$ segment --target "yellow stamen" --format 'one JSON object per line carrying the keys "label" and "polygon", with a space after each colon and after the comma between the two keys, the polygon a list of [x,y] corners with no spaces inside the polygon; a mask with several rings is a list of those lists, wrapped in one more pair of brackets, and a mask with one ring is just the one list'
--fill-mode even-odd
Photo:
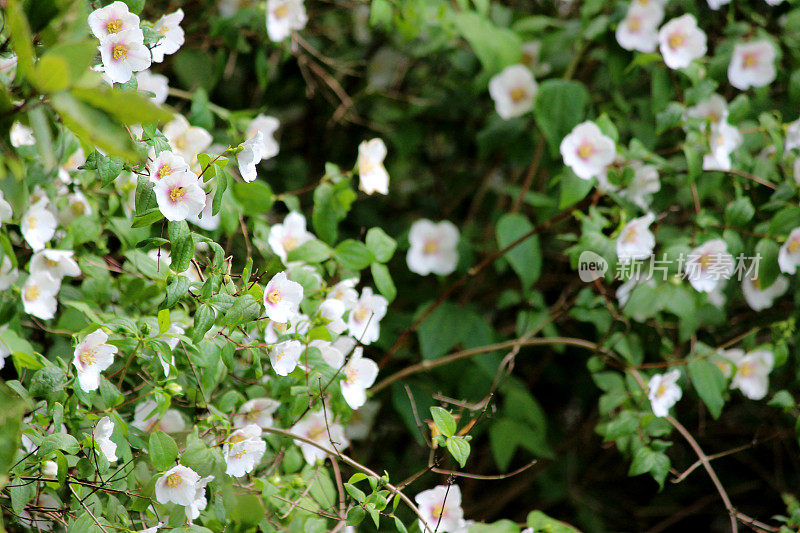
{"label": "yellow stamen", "polygon": [[169,196],[170,200],[174,203],[176,203],[182,200],[185,194],[185,187],[175,187],[170,191]]}
{"label": "yellow stamen", "polygon": [[757,66],[759,62],[757,54],[751,52],[744,54],[743,61],[743,68],[753,68]]}
{"label": "yellow stamen", "polygon": [[[229,442],[233,444],[240,442],[244,440],[244,436],[241,434],[234,434],[236,435],[232,435],[229,439]],[[246,417],[249,421],[251,412],[246,415]]]}
{"label": "yellow stamen", "polygon": [[588,142],[584,141],[578,148],[578,156],[582,159],[587,159],[592,156],[595,150],[594,145]]}
{"label": "yellow stamen", "polygon": [[112,56],[115,61],[119,61],[127,58],[129,49],[126,45],[122,44],[115,44],[112,50]]}
{"label": "yellow stamen", "polygon": [[308,434],[310,440],[315,441],[319,440],[325,433],[325,427],[321,426],[317,426],[310,429]]}
{"label": "yellow stamen", "polygon": [[367,308],[362,306],[357,309],[354,316],[357,322],[363,322],[368,318],[370,314],[370,310]]}
{"label": "yellow stamen", "polygon": [[628,26],[631,32],[638,33],[642,28],[642,22],[640,17],[631,17],[628,21]]}
{"label": "yellow stamen", "polygon": [[788,245],[788,251],[793,254],[798,252],[799,250],[800,252],[800,239],[791,239]]}
{"label": "yellow stamen", "polygon": [[432,239],[425,242],[423,250],[426,255],[436,254],[439,250],[439,245],[438,241]]}
{"label": "yellow stamen", "polygon": [[356,381],[358,377],[358,373],[357,369],[349,368],[346,371],[346,382],[349,384],[354,384]]}
{"label": "yellow stamen", "polygon": [[438,520],[442,515],[444,510],[444,506],[441,504],[436,504],[432,510],[432,516],[433,518]]}
{"label": "yellow stamen", "polygon": [[738,370],[740,375],[745,378],[749,377],[753,375],[755,370],[752,363],[745,363],[740,366]]}
{"label": "yellow stamen", "polygon": [[116,20],[109,21],[106,26],[106,30],[108,34],[112,34],[116,33],[120,31],[122,27],[122,20],[118,19],[114,19]]}
{"label": "yellow stamen", "polygon": [[275,289],[274,289],[269,292],[267,296],[267,300],[273,305],[277,304],[282,300],[282,296],[279,290]]}
{"label": "yellow stamen", "polygon": [[287,4],[283,4],[273,10],[273,16],[278,19],[286,18],[289,14],[289,7]]}
{"label": "yellow stamen", "polygon": [[527,95],[527,93],[524,88],[520,87],[515,87],[510,90],[509,94],[511,99],[514,103],[518,103],[525,99]]}
{"label": "yellow stamen", "polygon": [[170,175],[174,172],[172,168],[168,165],[163,165],[158,169],[157,174],[158,178],[160,179],[166,176]]}
{"label": "yellow stamen", "polygon": [[85,365],[92,365],[96,364],[97,360],[97,354],[95,349],[87,349],[80,352],[79,360]]}
{"label": "yellow stamen", "polygon": [[167,477],[166,483],[169,488],[173,488],[177,487],[181,485],[183,481],[181,476],[177,473],[173,473]]}
{"label": "yellow stamen", "polygon": [[30,216],[26,219],[29,229],[34,230],[36,227],[38,219],[34,216]]}
{"label": "yellow stamen", "polygon": [[668,43],[669,47],[674,50],[679,48],[683,46],[686,40],[686,36],[684,34],[676,32],[669,36]]}
{"label": "yellow stamen", "polygon": [[24,296],[26,301],[34,301],[38,299],[41,293],[40,287],[33,285],[25,289]]}
{"label": "yellow stamen", "polygon": [[707,270],[708,268],[711,264],[711,258],[709,254],[704,254],[700,257],[699,261],[699,265],[700,263],[701,270]]}
{"label": "yellow stamen", "polygon": [[282,239],[282,245],[286,251],[290,251],[294,249],[298,246],[298,239],[292,236],[287,236]]}

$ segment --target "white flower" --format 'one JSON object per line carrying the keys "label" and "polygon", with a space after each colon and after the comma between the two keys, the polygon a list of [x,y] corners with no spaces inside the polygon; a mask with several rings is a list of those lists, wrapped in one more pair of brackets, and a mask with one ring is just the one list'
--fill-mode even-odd
{"label": "white flower", "polygon": [[746,276],[743,280],[742,285],[743,294],[747,303],[753,310],[758,311],[771,307],[775,299],[783,295],[789,288],[789,280],[783,276],[778,276],[774,282],[769,287],[762,289],[758,278],[752,280],[750,276]]}
{"label": "white flower", "polygon": [[501,118],[508,119],[522,115],[532,109],[537,89],[537,84],[530,69],[521,64],[516,64],[507,67],[489,81],[489,92],[495,104],[496,111]]}
{"label": "white flower", "polygon": [[726,5],[730,3],[730,0],[708,0],[708,4],[711,9],[715,10],[719,9],[722,5]]}
{"label": "white flower", "polygon": [[43,476],[50,478],[55,478],[58,473],[58,464],[54,461],[47,460],[43,463],[41,471]]}
{"label": "white flower", "polygon": [[630,165],[634,172],[634,175],[629,185],[618,194],[623,197],[632,202],[644,210],[648,209],[651,199],[651,195],[660,190],[660,183],[658,169],[655,165],[644,164],[639,161],[633,161]]}
{"label": "white flower", "polygon": [[213,231],[219,228],[221,221],[221,215],[219,211],[216,215],[212,215],[213,207],[213,195],[206,195],[206,201],[205,206],[199,214],[187,217],[187,220],[191,223],[201,228],[209,231]]}
{"label": "white flower", "polygon": [[714,239],[697,247],[690,252],[685,262],[685,274],[690,283],[699,292],[712,292],[720,281],[729,279],[734,269],[734,259],[727,251],[727,244],[722,239]]}
{"label": "white flower", "polygon": [[341,384],[341,391],[345,400],[352,409],[357,409],[366,403],[366,391],[374,382],[378,373],[378,367],[376,363],[370,359],[363,357],[363,348],[357,346],[344,369],[345,379]]}
{"label": "white flower", "polygon": [[257,398],[248,401],[243,404],[233,418],[234,427],[238,428],[242,428],[251,424],[254,424],[262,428],[268,428],[273,426],[273,415],[276,410],[280,406],[280,402],[269,398]]}
{"label": "white flower", "polygon": [[345,357],[343,353],[329,341],[327,341],[318,339],[310,342],[309,346],[318,348],[324,361],[331,367],[337,369],[341,368],[344,362]]}
{"label": "white flower", "polygon": [[798,119],[788,125],[787,127],[785,143],[785,148],[787,151],[796,148],[800,148],[800,119]]}
{"label": "white flower", "polygon": [[281,323],[285,323],[290,321],[294,315],[298,313],[299,305],[303,298],[303,289],[300,284],[292,281],[287,278],[286,272],[280,272],[274,276],[266,286],[264,292],[263,300],[267,315],[270,320]]}
{"label": "white flower", "polygon": [[265,328],[264,337],[265,343],[270,344],[274,344],[278,342],[280,336],[296,334],[303,335],[308,332],[310,325],[309,317],[301,313],[297,313],[292,316],[288,322],[282,323],[270,321]]}
{"label": "white flower", "polygon": [[27,279],[21,290],[22,299],[25,312],[42,319],[50,319],[54,318],[57,307],[57,302],[55,297],[60,289],[60,282],[45,272],[38,272],[40,273],[31,274]]}
{"label": "white flower", "polygon": [[82,390],[87,393],[98,389],[100,373],[108,368],[114,362],[114,356],[118,350],[116,346],[107,344],[108,336],[104,331],[98,329],[85,337],[75,348],[73,363],[77,370],[79,383]]}
{"label": "white flower", "polygon": [[736,366],[736,370],[731,385],[732,390],[738,388],[748,398],[754,400],[763,399],[766,395],[769,383],[769,376],[774,364],[774,355],[768,350],[758,350],[750,352],[745,355],[742,350],[727,350],[721,354]]}
{"label": "white flower", "polygon": [[689,13],[668,22],[660,29],[659,34],[660,51],[667,66],[672,69],[681,69],[690,65],[692,61],[705,55],[707,49],[705,33],[697,27],[697,22],[694,16]]}
{"label": "white flower", "polygon": [[154,186],[154,190],[159,209],[166,219],[172,221],[184,220],[190,217],[198,215],[205,207],[206,195],[199,182],[197,176],[190,172],[183,171],[170,174],[159,180]]}
{"label": "white flower", "polygon": [[292,211],[285,218],[282,224],[276,224],[271,227],[268,238],[268,243],[273,252],[280,257],[283,263],[287,264],[287,256],[289,252],[306,242],[314,238],[312,234],[306,230],[306,218],[300,213]]}
{"label": "white flower", "polygon": [[181,8],[176,11],[163,16],[154,24],[153,29],[163,35],[163,38],[158,41],[152,50],[153,61],[159,63],[163,61],[165,55],[169,55],[175,53],[184,43],[184,31],[180,26],[180,22],[183,20],[184,14]]}
{"label": "white flower", "polygon": [[0,226],[2,226],[2,221],[10,219],[13,215],[13,211],[11,206],[4,198],[3,192],[0,190]]}
{"label": "white flower", "polygon": [[0,57],[0,73],[7,75],[11,80],[15,77],[18,61],[18,57],[14,54],[6,57]]}
{"label": "white flower", "polygon": [[795,274],[797,268],[800,263],[800,227],[792,230],[784,244],[780,248],[778,256],[778,264],[782,272],[789,274]]}
{"label": "white flower", "polygon": [[271,365],[276,374],[280,376],[286,376],[292,372],[296,367],[303,352],[303,345],[297,340],[288,340],[279,343],[272,347],[269,352],[269,357]]}
{"label": "white flower", "polygon": [[[708,98],[687,109],[687,116],[697,119],[709,124],[713,128],[728,120],[728,110],[727,101],[721,96],[715,93]],[[707,124],[704,124],[702,129],[706,130]]]}
{"label": "white flower", "polygon": [[118,83],[124,83],[130,80],[133,73],[145,70],[151,66],[150,50],[143,43],[142,31],[137,28],[118,32],[108,36],[106,40],[101,42],[99,48],[106,76],[112,81]]}
{"label": "white flower", "polygon": [[613,162],[616,154],[615,142],[609,137],[603,134],[599,127],[594,122],[586,121],[576,126],[561,142],[560,151],[565,165],[569,166],[579,178],[588,179],[599,175],[607,166]]}
{"label": "white flower", "polygon": [[318,311],[321,318],[327,321],[325,325],[329,331],[337,335],[342,333],[347,329],[347,325],[343,318],[347,308],[343,301],[333,298],[329,298],[321,303]]}
{"label": "white flower", "polygon": [[246,474],[252,471],[261,460],[266,450],[266,442],[260,438],[261,434],[261,428],[254,424],[249,424],[243,428],[233,432],[223,446],[223,454],[226,464],[226,474],[233,477],[242,477]]}
{"label": "white flower", "polygon": [[634,3],[629,9],[625,17],[618,26],[616,32],[616,38],[620,46],[626,50],[650,53],[654,52],[658,43],[658,26],[663,16],[663,9],[646,7],[641,7]]}
{"label": "white flower", "polygon": [[617,254],[620,262],[625,263],[638,259],[646,259],[652,254],[655,243],[655,239],[652,233],[649,229],[650,224],[655,220],[655,216],[651,212],[646,215],[632,220],[625,225],[617,239],[616,244]]}
{"label": "white flower", "polygon": [[139,91],[146,91],[154,94],[150,98],[157,104],[163,104],[167,99],[169,88],[168,84],[169,80],[166,76],[159,74],[155,74],[147,70],[136,73],[137,86]]}
{"label": "white flower", "polygon": [[779,5],[785,0],[765,0],[767,4],[773,6]]}
{"label": "white flower", "polygon": [[266,20],[267,30],[270,39],[275,42],[280,42],[287,38],[293,30],[302,30],[306,26],[308,19],[303,0],[267,0],[267,16]]}
{"label": "white flower", "polygon": [[193,520],[199,517],[200,512],[207,507],[207,500],[205,494],[205,490],[208,483],[214,479],[213,474],[199,479],[196,484],[194,498],[190,505],[185,508],[186,515],[189,522],[191,524]]}
{"label": "white flower", "polygon": [[433,273],[440,275],[446,275],[452,273],[456,268],[459,257],[457,246],[459,239],[459,232],[456,226],[448,221],[436,223],[426,219],[420,219],[413,223],[409,232],[410,247],[406,257],[409,270],[420,275],[426,275]]}
{"label": "white flower", "polygon": [[461,507],[461,493],[458,485],[453,484],[449,486],[441,485],[419,493],[414,497],[424,521],[419,519],[419,527],[422,532],[428,531],[427,526],[431,531],[446,532],[454,532],[458,530],[463,519],[463,511]]}
{"label": "white flower", "polygon": [[2,261],[0,261],[0,291],[3,291],[7,289],[16,282],[19,274],[17,270],[8,256],[4,254]]}
{"label": "white flower", "polygon": [[664,374],[655,374],[650,380],[648,384],[648,397],[650,401],[653,412],[657,417],[663,417],[668,415],[669,409],[682,397],[682,392],[676,381],[680,378],[680,369],[674,369]]}
{"label": "white flower", "polygon": [[368,401],[360,408],[354,412],[345,429],[345,436],[352,440],[365,440],[370,434],[373,424],[381,406],[379,402],[375,401]]}
{"label": "white flower", "polygon": [[87,199],[83,193],[79,191],[67,195],[67,207],[59,212],[59,218],[63,225],[68,225],[75,217],[90,215],[93,211]]}
{"label": "white flower", "polygon": [[11,127],[9,132],[11,145],[16,148],[23,146],[31,146],[36,144],[36,140],[33,134],[33,130],[19,122],[14,122]]}
{"label": "white flower", "polygon": [[761,87],[769,84],[775,79],[776,75],[775,61],[776,57],[776,49],[770,40],[756,40],[745,43],[740,43],[735,46],[728,70],[728,77],[731,85],[741,90],[745,90],[750,87]]}
{"label": "white flower", "polygon": [[361,343],[367,345],[378,340],[380,335],[379,322],[385,316],[388,304],[387,300],[383,297],[379,295],[374,295],[371,288],[365,287],[362,292],[360,297],[356,304],[349,314],[348,323],[349,334]]}
{"label": "white flower", "polygon": [[157,533],[160,528],[163,527],[163,522],[158,522],[157,525],[146,529],[141,530],[139,533]]}
{"label": "white flower", "polygon": [[42,250],[45,244],[53,238],[57,225],[56,217],[46,208],[47,201],[40,201],[30,207],[28,211],[24,214],[20,223],[21,231],[22,235],[34,251]]}
{"label": "white flower", "polygon": [[159,415],[156,409],[157,405],[155,401],[151,400],[146,400],[137,404],[134,413],[134,419],[131,425],[146,433],[156,429],[161,430],[167,433],[175,433],[183,431],[186,426],[185,422],[179,412],[174,409],[168,409],[163,415]]}
{"label": "white flower", "polygon": [[140,20],[138,16],[130,12],[127,4],[121,1],[116,1],[105,7],[93,11],[88,17],[88,22],[91,32],[102,42],[106,42],[108,38],[119,33],[133,29],[140,30]]}
{"label": "white flower", "polygon": [[359,296],[358,291],[354,288],[358,283],[358,278],[349,278],[339,282],[331,288],[327,296],[330,299],[336,299],[343,302],[345,306],[345,309],[350,310],[355,306]]}
{"label": "white flower", "polygon": [[93,432],[93,437],[99,447],[109,462],[113,462],[117,460],[116,452],[117,446],[110,438],[114,429],[114,424],[108,416],[105,416],[99,420]]}
{"label": "white flower", "polygon": [[30,260],[29,269],[32,274],[39,272],[46,272],[59,281],[66,276],[78,276],[82,273],[78,263],[73,259],[74,251],[68,250],[42,249],[34,254]]}
{"label": "white flower", "polygon": [[209,133],[201,127],[191,126],[185,118],[181,115],[176,115],[175,118],[164,126],[163,133],[168,140],[174,151],[178,153],[190,165],[194,165],[197,159],[197,154],[207,149],[211,144],[213,139]]}
{"label": "white flower", "polygon": [[247,128],[246,135],[249,138],[253,137],[257,132],[261,132],[263,136],[262,143],[262,150],[261,154],[262,160],[271,158],[275,156],[279,153],[279,146],[274,136],[280,124],[277,118],[271,116],[267,116],[263,114],[258,114],[250,123]]}
{"label": "white flower", "polygon": [[264,141],[264,137],[261,131],[257,131],[253,136],[249,138],[240,145],[242,149],[236,156],[240,174],[245,182],[251,182],[255,180],[257,176],[256,164],[262,160],[262,153]]}
{"label": "white flower", "polygon": [[387,154],[387,149],[382,139],[378,138],[360,143],[358,150],[359,154],[356,164],[360,179],[360,189],[369,195],[377,192],[384,195],[388,193],[389,176],[384,166],[383,162]]}
{"label": "white flower", "polygon": [[195,499],[196,486],[201,477],[194,470],[182,465],[177,465],[164,473],[157,481],[155,485],[155,495],[158,502],[163,504],[172,503],[184,506],[191,506]]}
{"label": "white flower", "polygon": [[730,156],[733,151],[740,146],[743,140],[741,134],[737,128],[724,121],[717,126],[713,128],[709,139],[710,153],[704,155],[702,170],[714,170],[727,171],[731,169],[731,163]]}
{"label": "white flower", "polygon": [[[349,441],[345,438],[343,426],[334,422],[332,413],[326,407],[324,413],[322,410],[309,413],[289,429],[292,433],[301,436],[330,449],[341,451],[349,446]],[[299,445],[307,464],[314,465],[318,460],[326,458],[326,453],[313,445],[295,439],[295,443]]]}

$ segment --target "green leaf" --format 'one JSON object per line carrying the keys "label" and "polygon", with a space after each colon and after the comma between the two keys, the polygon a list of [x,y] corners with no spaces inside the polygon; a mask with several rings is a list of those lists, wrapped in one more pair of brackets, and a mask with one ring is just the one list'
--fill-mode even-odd
{"label": "green leaf", "polygon": [[375,227],[368,230],[365,241],[367,247],[374,255],[377,261],[384,263],[388,262],[392,257],[396,249],[397,245],[396,241],[388,235],[379,227]]}
{"label": "green leaf", "polygon": [[49,456],[49,454],[56,450],[64,451],[68,455],[76,455],[80,449],[80,446],[77,440],[71,435],[59,432],[45,436],[39,447],[38,453],[38,457],[45,458]]}
{"label": "green leaf", "polygon": [[102,86],[95,88],[73,88],[70,92],[76,98],[92,106],[108,113],[124,124],[144,124],[169,122],[173,117],[173,113],[165,108],[155,104],[150,98],[138,92],[122,91],[108,87]]}
{"label": "green leaf", "polygon": [[225,314],[223,321],[224,324],[232,328],[254,320],[261,314],[261,305],[251,294],[246,293],[236,299],[232,306],[228,310]]}
{"label": "green leaf", "polygon": [[8,0],[5,7],[4,20],[8,26],[10,34],[11,47],[18,57],[17,72],[21,77],[28,77],[31,73],[34,67],[34,57],[33,40],[29,24],[24,12],[22,0]]}
{"label": "green leaf", "polygon": [[452,20],[456,29],[463,38],[467,40],[486,71],[491,74],[497,73],[507,66],[518,63],[522,53],[522,41],[518,35],[509,29],[495,25],[490,19],[477,13],[461,11],[453,13]]}
{"label": "green leaf", "polygon": [[163,334],[171,327],[170,313],[169,309],[163,309],[158,312],[157,316],[157,320],[159,328],[159,333]]}
{"label": "green leaf", "polygon": [[70,83],[69,67],[66,61],[62,58],[55,55],[47,54],[40,59],[35,65],[31,77],[32,81],[38,90],[44,93],[51,93],[61,91],[67,88]]}
{"label": "green leaf", "polygon": [[451,454],[457,461],[462,468],[464,467],[469,456],[470,452],[470,445],[464,436],[454,436],[447,439],[447,447]]}
{"label": "green leaf", "polygon": [[780,247],[774,240],[764,238],[759,241],[755,248],[756,255],[761,257],[758,263],[758,268],[757,277],[762,290],[772,285],[777,278],[780,272],[777,260]]}
{"label": "green leaf", "polygon": [[359,503],[363,503],[366,499],[366,494],[362,491],[353,485],[345,482],[344,487],[345,491],[351,496]]}
{"label": "green leaf", "polygon": [[96,170],[99,179],[102,187],[109,185],[119,176],[123,169],[124,163],[122,159],[110,156],[106,156],[95,150],[87,157],[86,162],[81,168],[89,170]]}
{"label": "green leaf", "polygon": [[51,103],[60,116],[65,126],[87,143],[95,146],[109,153],[119,156],[134,164],[140,160],[141,156],[126,129],[114,120],[106,113],[77,99],[69,93],[60,92],[51,95]]}
{"label": "green leaf", "polygon": [[545,81],[539,85],[534,107],[534,115],[538,126],[546,138],[551,154],[555,158],[560,157],[559,149],[562,139],[584,118],[585,108],[589,100],[589,94],[585,87],[579,82],[571,80],[562,80],[554,79]]}
{"label": "green leaf", "polygon": [[383,264],[375,262],[371,266],[371,272],[375,285],[378,290],[387,300],[390,303],[396,298],[397,290],[388,268]]}
{"label": "green leaf", "polygon": [[214,324],[216,315],[213,309],[207,304],[202,304],[197,309],[194,316],[194,327],[193,340],[198,343]]}
{"label": "green leaf", "polygon": [[348,512],[346,517],[347,525],[353,527],[357,527],[364,519],[366,515],[365,511],[362,507],[358,506],[353,506]]}
{"label": "green leaf", "polygon": [[320,263],[330,258],[333,251],[330,247],[321,241],[316,239],[312,239],[293,249],[287,255],[288,262],[300,261],[308,263]]}
{"label": "green leaf", "polygon": [[170,221],[168,224],[168,236],[171,243],[171,261],[170,268],[176,272],[183,272],[188,269],[194,256],[195,248],[195,244],[193,234],[189,229],[187,222],[185,221]]}
{"label": "green leaf", "polygon": [[712,362],[705,358],[696,358],[689,361],[687,368],[690,379],[695,389],[709,410],[713,418],[717,419],[720,415],[725,402],[723,397],[723,393],[726,388],[726,381],[720,369]]}
{"label": "green leaf", "polygon": [[160,307],[160,309],[165,309],[172,308],[187,292],[191,282],[186,276],[180,275],[173,275],[167,286],[165,298]]}
{"label": "green leaf", "polygon": [[535,532],[560,533],[579,533],[579,530],[563,522],[554,519],[539,511],[533,511],[528,514],[526,522],[528,527],[532,527]]}
{"label": "green leaf", "polygon": [[175,465],[175,461],[178,454],[178,448],[173,438],[168,435],[164,432],[160,430],[156,430],[150,435],[148,447],[149,456],[152,464],[155,469],[161,471],[167,470]]}
{"label": "green leaf", "polygon": [[559,203],[559,208],[564,209],[575,204],[583,199],[592,189],[594,185],[594,179],[585,180],[577,176],[571,170],[566,169],[562,175],[560,186]]}
{"label": "green leaf", "polygon": [[[541,272],[542,262],[542,255],[537,235],[532,235],[509,251],[504,255],[522,282],[523,289],[527,289],[538,280]],[[496,226],[496,235],[499,249],[502,249],[524,235],[530,232],[534,226],[526,216],[518,213],[511,213],[501,217]]]}
{"label": "green leaf", "polygon": [[430,411],[436,426],[440,433],[447,437],[452,437],[455,433],[457,426],[455,419],[448,411],[438,406],[430,407]]}
{"label": "green leaf", "polygon": [[314,190],[314,206],[312,214],[312,223],[315,230],[320,239],[330,244],[336,242],[338,231],[338,223],[344,219],[357,195],[350,187],[350,180],[343,180],[333,184],[323,183]]}
{"label": "green leaf", "polygon": [[250,183],[234,182],[232,189],[233,195],[246,214],[253,215],[265,214],[270,210],[275,200],[273,191],[270,186],[263,182],[259,181],[254,181]]}
{"label": "green leaf", "polygon": [[640,475],[646,473],[650,473],[662,489],[667,474],[669,470],[670,462],[668,457],[663,453],[655,451],[645,446],[641,446],[635,453],[629,471],[630,476]]}
{"label": "green leaf", "polygon": [[755,214],[755,209],[751,201],[748,197],[740,197],[727,205],[725,208],[725,219],[728,224],[739,227],[745,227]]}
{"label": "green leaf", "polygon": [[334,250],[334,257],[342,266],[350,270],[359,271],[369,266],[375,259],[375,255],[362,243],[352,239],[348,239],[341,242]]}

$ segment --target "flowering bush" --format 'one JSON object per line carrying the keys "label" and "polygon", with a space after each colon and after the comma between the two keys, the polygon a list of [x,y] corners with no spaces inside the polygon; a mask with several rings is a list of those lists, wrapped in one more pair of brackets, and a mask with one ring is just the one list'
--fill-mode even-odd
{"label": "flowering bush", "polygon": [[701,1],[667,0],[495,2],[488,0],[204,1],[183,5],[131,0],[110,2],[5,0],[0,29],[0,291],[0,530],[232,532],[378,530],[458,532],[665,530],[678,525],[705,531],[799,531],[797,449],[796,282],[800,253],[800,90],[800,1]]}

